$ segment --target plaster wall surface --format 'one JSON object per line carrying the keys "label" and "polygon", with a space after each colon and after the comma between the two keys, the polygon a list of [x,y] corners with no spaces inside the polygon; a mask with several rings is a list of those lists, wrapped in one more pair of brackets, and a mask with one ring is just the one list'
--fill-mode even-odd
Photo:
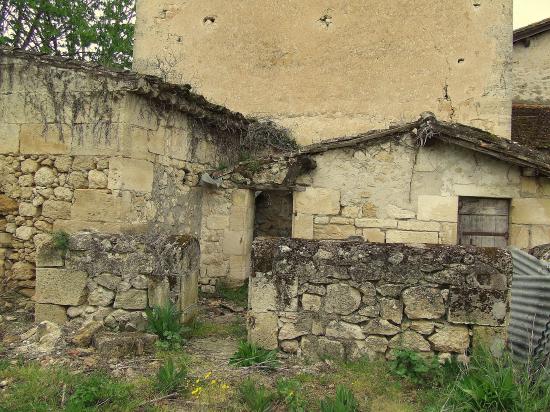
{"label": "plaster wall surface", "polygon": [[550,33],[546,32],[529,39],[529,46],[526,48],[526,43],[522,41],[515,43],[513,51],[513,58],[514,94],[513,98],[515,103],[527,103],[550,104]]}
{"label": "plaster wall surface", "polygon": [[272,118],[293,131],[299,143],[306,144],[332,137],[385,128],[391,124],[415,120],[421,111],[433,111],[438,118],[475,126],[504,137],[510,136],[512,28],[512,0],[473,1],[469,0],[419,1],[347,0],[238,1],[208,0],[195,1],[139,0],[137,6],[137,17],[134,69],[140,72],[156,74],[178,83],[188,83],[213,101],[249,115]]}

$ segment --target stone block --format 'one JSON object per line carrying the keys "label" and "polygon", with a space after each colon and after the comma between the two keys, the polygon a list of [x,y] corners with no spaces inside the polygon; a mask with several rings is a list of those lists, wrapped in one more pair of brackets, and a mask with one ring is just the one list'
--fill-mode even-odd
{"label": "stone block", "polygon": [[46,200],[42,206],[42,216],[53,219],[69,219],[71,216],[71,203],[62,201],[50,200]]}
{"label": "stone block", "polygon": [[88,277],[86,273],[81,271],[53,268],[36,268],[36,289],[35,300],[39,303],[49,303],[68,306],[77,306],[83,303],[85,299],[86,285]]}
{"label": "stone block", "polygon": [[391,218],[400,219],[413,219],[416,217],[416,213],[413,211],[401,208],[397,206],[393,205],[388,205],[385,209],[387,216]]}
{"label": "stone block", "polygon": [[450,223],[443,222],[441,225],[441,230],[439,236],[440,244],[450,245],[454,245],[458,244],[458,234],[457,236],[458,227],[457,223]]}
{"label": "stone block", "polygon": [[418,195],[418,220],[428,221],[449,222],[458,222],[458,197],[448,197],[429,195]]}
{"label": "stone block", "polygon": [[113,306],[115,308],[125,309],[130,310],[142,310],[147,308],[148,299],[146,290],[130,289],[126,291],[121,291],[116,294],[115,300]]}
{"label": "stone block", "polygon": [[541,245],[550,243],[550,226],[542,226],[536,225],[538,226],[532,225],[530,231],[530,235],[531,233],[529,245],[530,248]]}
{"label": "stone block", "polygon": [[151,193],[152,189],[154,176],[153,167],[153,163],[148,161],[118,157],[109,159],[109,165],[108,188],[112,190],[126,190]]}
{"label": "stone block", "polygon": [[363,340],[358,340],[353,343],[349,356],[351,360],[356,360],[366,356],[371,360],[385,353],[388,347],[388,341],[385,337],[379,336],[370,336]]}
{"label": "stone block", "polygon": [[90,170],[88,173],[89,188],[94,189],[102,189],[107,188],[108,183],[108,179],[106,175],[102,171],[96,170]]}
{"label": "stone block", "polygon": [[313,239],[313,216],[309,214],[296,213],[298,214],[293,215],[292,230],[292,238],[309,239]]}
{"label": "stone block", "polygon": [[421,243],[432,244],[439,244],[439,234],[436,232],[417,232],[409,231],[391,230],[386,231],[386,242],[389,243],[419,244]]}
{"label": "stone block", "polygon": [[397,220],[391,219],[381,219],[365,218],[355,219],[355,226],[359,228],[396,228],[398,224]]}
{"label": "stone block", "polygon": [[507,291],[492,290],[486,289],[467,289],[451,288],[449,300],[449,309],[448,320],[453,323],[472,324],[488,326],[499,326],[503,325],[506,319],[508,308]]}
{"label": "stone block", "polygon": [[95,347],[100,357],[108,359],[119,358],[130,356],[140,356],[144,354],[150,354],[154,353],[156,348],[155,344],[158,339],[156,335],[133,332],[127,332],[123,333],[119,332],[113,333],[109,333],[105,332],[94,336],[93,341]]}
{"label": "stone block", "polygon": [[41,243],[37,245],[36,254],[36,265],[39,267],[62,267],[64,264],[62,253],[64,253],[60,250],[56,249],[52,242],[48,240]]}
{"label": "stone block", "polygon": [[69,125],[64,125],[60,126],[53,124],[49,124],[45,125],[41,123],[39,124],[25,124],[21,125],[20,136],[20,152],[23,154],[67,154],[71,151],[72,132]]}
{"label": "stone block", "polygon": [[472,346],[474,350],[481,348],[488,348],[494,356],[501,356],[506,346],[507,337],[506,328],[504,327],[495,327],[481,326],[473,325],[473,331]]}
{"label": "stone block", "polygon": [[374,319],[367,322],[362,328],[365,335],[374,335],[393,336],[400,332],[400,327],[393,324],[386,320]]}
{"label": "stone block", "polygon": [[[529,226],[519,225],[514,225],[513,223],[510,227],[510,237],[509,239],[510,245],[522,249],[526,249],[530,247],[530,239]],[[550,242],[550,239],[546,242],[546,243]]]}
{"label": "stone block", "polygon": [[9,233],[0,232],[0,247],[10,247],[12,244],[12,235]]}
{"label": "stone block", "polygon": [[232,255],[241,256],[247,253],[250,246],[249,234],[244,233],[241,231],[232,231],[226,230],[224,233],[223,250],[224,254],[228,255]]}
{"label": "stone block", "polygon": [[119,197],[102,190],[84,189],[79,189],[74,192],[75,199],[71,209],[70,216],[72,220],[85,221],[112,222],[123,222],[131,210],[131,206],[125,198]]}
{"label": "stone block", "polygon": [[314,239],[338,239],[342,240],[356,235],[356,231],[355,226],[351,225],[330,224],[328,225],[314,226]]}
{"label": "stone block", "polygon": [[304,192],[294,192],[294,212],[313,215],[313,214],[332,215],[336,215],[340,213],[340,192],[332,189],[308,187]]}
{"label": "stone block", "polygon": [[182,280],[180,287],[180,291],[179,304],[181,312],[181,320],[183,323],[187,323],[194,319],[198,311],[198,281],[200,270],[198,267],[186,274]]}
{"label": "stone block", "polygon": [[328,323],[326,328],[325,335],[333,338],[351,340],[349,339],[360,340],[365,339],[365,336],[360,326],[353,324],[340,321],[332,321]]}
{"label": "stone block", "polygon": [[302,338],[301,344],[302,354],[306,357],[312,359],[326,358],[335,359],[344,359],[345,355],[345,350],[343,344],[337,341],[322,337],[308,336]]}
{"label": "stone block", "polygon": [[404,291],[402,295],[405,308],[405,313],[409,319],[437,319],[442,317],[446,312],[445,303],[441,291],[437,289],[424,286],[419,286],[415,287],[412,287]]}
{"label": "stone block", "polygon": [[250,190],[244,189],[235,189],[232,193],[232,206],[235,207],[246,209],[253,207],[254,203],[254,192]]}
{"label": "stone block", "polygon": [[283,323],[279,331],[278,338],[280,340],[290,340],[306,335],[310,334],[311,330],[311,319],[304,318],[306,319],[300,319],[296,322],[291,322]]}
{"label": "stone block", "polygon": [[361,303],[361,293],[356,289],[345,283],[341,283],[339,284],[332,284],[327,286],[327,292],[325,298],[325,311],[328,313],[334,313],[344,315],[349,315],[359,308]]}
{"label": "stone block", "polygon": [[229,222],[229,216],[223,215],[212,215],[207,217],[206,222],[206,227],[211,230],[222,230],[228,228]]}
{"label": "stone block", "polygon": [[39,323],[43,321],[47,321],[61,325],[65,324],[67,320],[66,308],[67,307],[53,304],[46,304],[36,303],[34,308],[35,310],[35,322]]}
{"label": "stone block", "polygon": [[512,224],[523,224],[546,225],[550,225],[550,199],[522,198],[514,198],[511,203],[510,220]]}
{"label": "stone block", "polygon": [[400,324],[402,320],[403,314],[403,306],[402,302],[396,299],[382,298],[380,301],[380,316],[382,319],[389,320],[396,324]]}
{"label": "stone block", "polygon": [[16,211],[18,210],[18,203],[13,199],[3,194],[0,194],[0,214],[7,215],[11,214]]}
{"label": "stone block", "polygon": [[420,221],[409,220],[405,221],[398,221],[398,229],[408,231],[417,231],[436,232],[440,231],[440,222],[432,222]]}
{"label": "stone block", "polygon": [[537,178],[533,177],[529,177],[521,176],[520,179],[520,184],[521,196],[524,197],[535,197],[537,194],[539,185],[538,184]]}
{"label": "stone block", "polygon": [[89,305],[96,306],[105,307],[111,305],[113,301],[116,293],[112,291],[101,286],[97,286],[94,290],[89,293],[88,300]]}
{"label": "stone block", "polygon": [[151,308],[157,306],[162,307],[166,306],[169,302],[170,285],[168,280],[169,279],[165,278],[161,280],[149,279],[148,289],[147,293],[148,297],[148,304]]}
{"label": "stone block", "polygon": [[277,302],[277,290],[273,281],[272,277],[262,273],[255,273],[257,275],[250,277],[249,283],[249,302],[250,310],[256,313],[261,313],[271,311],[275,311],[278,309]]}
{"label": "stone block", "polygon": [[271,312],[260,313],[252,312],[249,313],[248,328],[248,340],[263,348],[271,350],[277,349],[278,345],[278,318],[276,314]]}
{"label": "stone block", "polygon": [[430,344],[421,334],[411,331],[405,331],[393,337],[389,342],[389,348],[394,349],[403,349],[410,350],[418,352],[430,352],[431,348]]}
{"label": "stone block", "polygon": [[385,243],[385,232],[379,229],[374,228],[370,228],[368,229],[364,229],[363,232],[363,238],[367,241],[373,243]]}
{"label": "stone block", "polygon": [[307,294],[303,294],[302,297],[302,306],[303,310],[308,311],[318,312],[319,311],[321,307],[322,299],[321,297],[317,295]]}
{"label": "stone block", "polygon": [[69,233],[74,233],[84,231],[96,231],[101,233],[112,234],[119,233],[130,230],[136,231],[145,230],[145,226],[127,224],[86,221],[72,220],[60,220],[54,220],[53,231],[63,230]]}
{"label": "stone block", "polygon": [[427,339],[433,344],[435,351],[441,352],[464,353],[467,351],[470,345],[470,337],[468,328],[463,326],[457,326],[445,325],[434,334]]}
{"label": "stone block", "polygon": [[12,267],[12,279],[20,281],[29,280],[33,279],[35,276],[35,266],[28,262],[19,261],[14,263]]}
{"label": "stone block", "polygon": [[19,153],[19,140],[20,126],[16,124],[0,124],[0,153],[4,154],[13,153]]}

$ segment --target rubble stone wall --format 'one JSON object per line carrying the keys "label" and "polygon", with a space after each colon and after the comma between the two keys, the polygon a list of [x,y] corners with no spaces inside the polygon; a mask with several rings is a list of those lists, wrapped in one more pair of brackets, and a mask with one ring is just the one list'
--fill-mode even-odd
{"label": "rubble stone wall", "polygon": [[399,244],[385,245],[355,241],[324,241],[281,239],[255,239],[253,246],[253,273],[250,279],[249,306],[249,339],[263,347],[301,354],[309,357],[324,356],[346,357],[352,359],[364,356],[392,356],[392,349],[409,349],[426,354],[438,354],[443,357],[468,354],[473,345],[484,342],[494,350],[502,349],[509,308],[509,291],[512,269],[511,255],[506,250],[440,245],[411,247]]}
{"label": "rubble stone wall", "polygon": [[91,320],[102,323],[105,327],[115,330],[144,330],[146,323],[145,309],[154,306],[164,306],[171,302],[182,312],[182,320],[187,321],[193,317],[197,308],[200,249],[197,239],[185,236],[172,236],[156,232],[149,232],[145,234],[100,234],[93,232],[80,232],[70,236],[67,248],[60,248],[49,235],[43,235],[43,240],[38,247],[36,259],[36,274],[35,315],[38,322],[46,320],[62,324],[69,320],[74,323],[84,323]]}
{"label": "rubble stone wall", "polygon": [[510,199],[509,244],[523,249],[550,242],[550,178],[527,176],[519,167],[491,157],[452,145],[439,142],[420,148],[413,137],[405,133],[400,140],[355,148],[333,150],[313,156],[318,167],[298,180],[306,189],[294,192],[293,237],[308,239],[345,239],[351,236],[359,236],[371,242],[396,243],[457,244],[459,196]]}
{"label": "rubble stone wall", "polygon": [[550,74],[550,56],[548,51],[550,50],[550,32],[545,32],[528,39],[528,47],[524,41],[520,41],[514,44],[513,57],[514,103],[534,103],[547,105],[550,104],[550,87],[548,83],[548,77]]}

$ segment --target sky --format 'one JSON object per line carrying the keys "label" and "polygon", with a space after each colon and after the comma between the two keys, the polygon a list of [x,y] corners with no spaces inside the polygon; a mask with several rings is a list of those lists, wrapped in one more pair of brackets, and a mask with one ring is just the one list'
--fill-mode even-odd
{"label": "sky", "polygon": [[550,17],[550,0],[514,0],[514,30]]}

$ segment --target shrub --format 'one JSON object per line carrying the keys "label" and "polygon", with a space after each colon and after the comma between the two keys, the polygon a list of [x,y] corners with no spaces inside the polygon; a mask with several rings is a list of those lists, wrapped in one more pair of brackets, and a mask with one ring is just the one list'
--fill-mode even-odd
{"label": "shrub", "polygon": [[167,306],[162,307],[156,306],[151,309],[146,309],[146,314],[148,321],[148,330],[158,336],[160,341],[159,346],[164,349],[175,349],[180,347],[183,342],[182,335],[184,328],[180,322],[181,312],[170,302]]}
{"label": "shrub", "polygon": [[435,379],[438,375],[440,366],[436,357],[433,357],[429,362],[419,354],[410,350],[395,350],[395,358],[390,365],[393,373],[398,376],[409,380],[413,383],[419,385],[424,384]]}
{"label": "shrub", "polygon": [[453,411],[469,412],[480,411],[541,412],[550,410],[550,382],[548,371],[544,369],[534,374],[530,369],[530,363],[524,364],[515,363],[508,353],[499,358],[495,357],[487,349],[478,349],[471,358],[470,363],[456,383],[451,389],[447,402],[448,407]]}
{"label": "shrub", "polygon": [[306,400],[302,397],[301,392],[301,386],[299,382],[295,380],[282,378],[277,381],[277,396],[279,400],[285,403],[288,408],[288,412],[304,412],[306,405]]}
{"label": "shrub", "polygon": [[187,378],[187,368],[183,365],[176,367],[172,358],[168,358],[165,362],[159,369],[156,375],[155,389],[159,392],[164,394],[168,394],[176,392],[181,389],[182,389],[186,382]]}
{"label": "shrub", "polygon": [[[77,385],[74,392],[69,398],[67,403],[66,412],[73,412],[89,410],[94,410],[100,406],[107,410],[122,410],[120,406],[125,404],[131,399],[131,389],[130,385],[117,382],[105,375],[96,373],[87,377]],[[119,405],[117,408],[111,405]],[[108,408],[109,404],[112,407]]]}
{"label": "shrub", "polygon": [[245,341],[240,341],[237,352],[229,359],[229,364],[240,367],[247,367],[257,365],[267,368],[274,368],[278,366],[277,353],[276,351],[270,351],[262,348],[252,343],[249,343]]}
{"label": "shrub", "polygon": [[268,390],[262,385],[256,386],[254,382],[250,379],[246,379],[239,387],[239,395],[241,400],[251,412],[265,412],[269,411],[274,400],[274,394]]}
{"label": "shrub", "polygon": [[63,231],[56,231],[52,233],[52,244],[54,249],[62,253],[66,253],[69,247],[69,245],[70,237],[68,233]]}
{"label": "shrub", "polygon": [[352,391],[344,386],[338,384],[335,397],[328,397],[320,402],[320,408],[321,412],[352,412],[359,411],[359,405]]}

